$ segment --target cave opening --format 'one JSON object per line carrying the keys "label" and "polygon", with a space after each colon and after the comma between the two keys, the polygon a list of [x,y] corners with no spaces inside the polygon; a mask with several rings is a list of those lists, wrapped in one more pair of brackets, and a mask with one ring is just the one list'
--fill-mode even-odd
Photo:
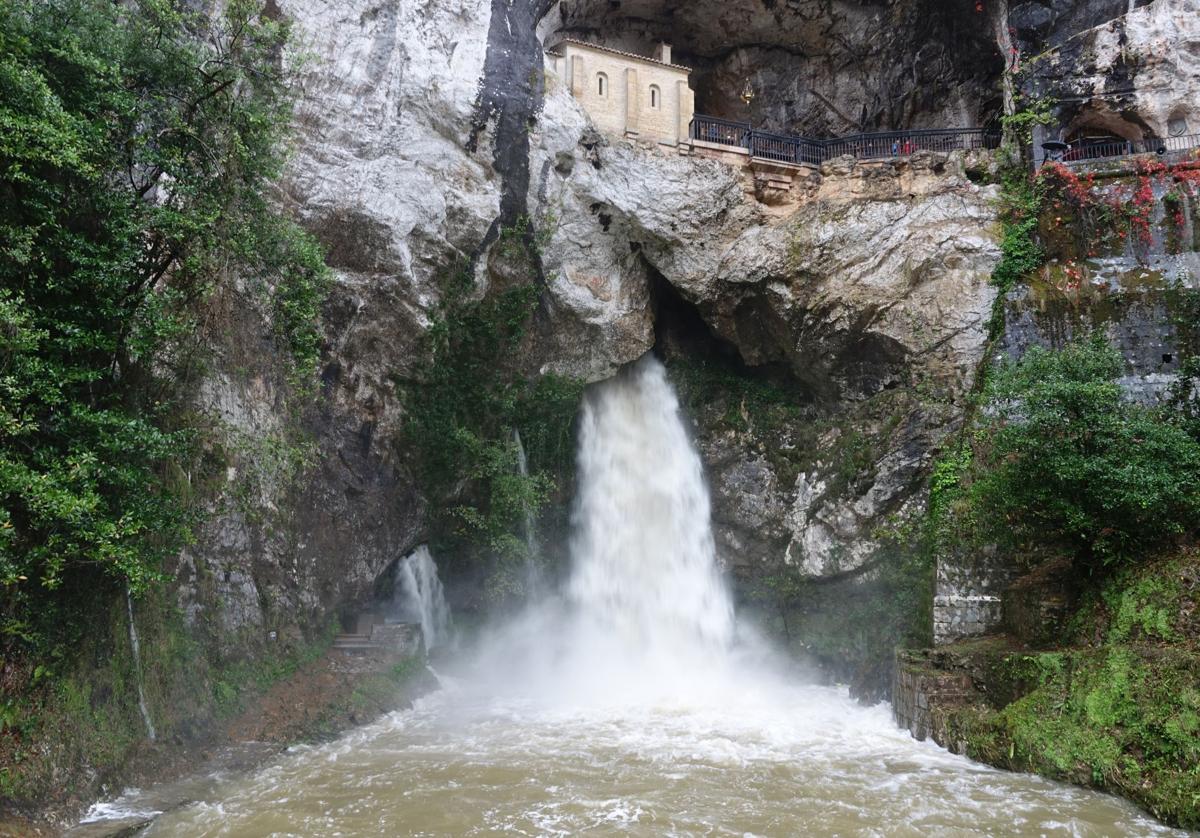
{"label": "cave opening", "polygon": [[668,367],[677,362],[697,363],[721,370],[731,377],[768,384],[780,391],[793,395],[797,405],[815,409],[817,401],[811,388],[797,376],[787,362],[781,360],[752,365],[745,361],[736,345],[717,334],[706,321],[699,308],[688,300],[660,273],[648,266],[649,271],[655,335],[655,351]]}
{"label": "cave opening", "polygon": [[986,128],[996,123],[1003,107],[997,92],[1006,63],[993,35],[990,18],[967,1],[915,0],[891,4],[814,0],[778,4],[752,0],[558,0],[540,23],[538,35],[546,48],[568,38],[651,57],[661,43],[673,45],[673,63],[689,67],[697,114],[750,123],[757,129],[821,139],[863,132],[937,128]]}
{"label": "cave opening", "polygon": [[1104,102],[1086,103],[1068,122],[1062,134],[1063,140],[1070,148],[1062,157],[1067,160],[1101,159],[1126,153],[1130,143],[1140,141],[1144,134],[1143,129],[1112,109]]}

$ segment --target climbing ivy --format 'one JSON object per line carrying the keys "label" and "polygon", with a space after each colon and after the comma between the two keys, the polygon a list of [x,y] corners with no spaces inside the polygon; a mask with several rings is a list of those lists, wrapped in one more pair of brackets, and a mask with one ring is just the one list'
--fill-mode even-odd
{"label": "climbing ivy", "polygon": [[1044,258],[1044,251],[1037,237],[1038,221],[1042,206],[1042,193],[1036,180],[1032,179],[1025,167],[1017,166],[1005,170],[1002,176],[1001,220],[1003,234],[1001,242],[1002,257],[993,274],[992,281],[1003,294],[1042,265]]}
{"label": "climbing ivy", "polygon": [[[421,379],[398,382],[409,414],[404,430],[408,448],[416,453],[416,470],[424,492],[433,502],[432,523],[439,554],[454,564],[483,566],[490,576],[489,591],[497,600],[522,592],[519,568],[528,557],[523,530],[526,513],[538,514],[570,479],[573,454],[572,426],[582,393],[582,382],[552,374],[527,375],[517,363],[539,300],[539,286],[531,282],[488,291],[479,298],[469,270],[457,269],[442,282],[444,296],[426,338],[426,349],[432,360]],[[529,238],[525,230],[502,233],[507,258],[520,257]],[[528,454],[529,474],[520,474],[514,430],[519,432]]]}
{"label": "climbing ivy", "polygon": [[1017,107],[1014,112],[1001,117],[1001,124],[1006,135],[1013,137],[1024,148],[1029,148],[1033,140],[1034,127],[1054,124],[1053,101],[1048,97],[1031,97],[1017,94]]}

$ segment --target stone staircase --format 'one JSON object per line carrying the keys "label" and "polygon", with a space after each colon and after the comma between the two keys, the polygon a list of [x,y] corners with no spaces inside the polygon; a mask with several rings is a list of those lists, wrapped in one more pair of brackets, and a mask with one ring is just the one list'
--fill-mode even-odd
{"label": "stone staircase", "polygon": [[349,633],[342,633],[335,637],[332,644],[332,649],[347,654],[370,654],[379,648],[379,644],[374,642],[369,634]]}
{"label": "stone staircase", "polygon": [[352,630],[337,635],[332,642],[332,650],[345,656],[360,656],[386,658],[411,656],[422,652],[421,628],[416,624],[395,622],[380,615],[367,612],[358,617]]}

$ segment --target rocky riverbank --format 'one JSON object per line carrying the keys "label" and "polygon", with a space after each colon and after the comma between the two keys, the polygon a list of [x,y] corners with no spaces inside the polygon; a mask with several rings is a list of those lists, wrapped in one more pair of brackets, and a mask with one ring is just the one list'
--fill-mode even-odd
{"label": "rocky riverbank", "polygon": [[[27,755],[19,773],[10,776],[12,782],[36,782],[39,788],[30,805],[7,822],[0,819],[0,836],[59,835],[79,819],[96,798],[111,799],[127,788],[154,789],[154,808],[186,804],[186,796],[172,802],[171,785],[192,778],[179,786],[181,794],[213,773],[250,770],[291,745],[325,741],[350,728],[365,724],[385,713],[411,706],[412,701],[436,687],[436,680],[426,666],[424,655],[409,648],[350,655],[332,648],[313,648],[272,668],[243,672],[236,694],[227,694],[210,719],[159,717],[160,737],[125,747],[112,740],[103,751],[102,729],[87,740],[69,733],[78,726],[93,724],[79,708],[58,708],[56,726],[66,734],[58,747],[48,746],[44,753]],[[115,835],[145,820],[132,817],[92,828],[87,835]],[[90,741],[94,749],[69,753],[63,747],[80,748]]]}
{"label": "rocky riverbank", "polygon": [[1020,579],[1004,595],[1005,633],[899,655],[893,697],[896,719],[920,739],[931,738],[948,749],[994,765],[1112,791],[1133,800],[1167,822],[1194,829],[1200,827],[1200,800],[1196,795],[1200,741],[1200,550],[1190,547],[1130,571],[1118,573],[1080,599],[1078,586],[1059,562]]}

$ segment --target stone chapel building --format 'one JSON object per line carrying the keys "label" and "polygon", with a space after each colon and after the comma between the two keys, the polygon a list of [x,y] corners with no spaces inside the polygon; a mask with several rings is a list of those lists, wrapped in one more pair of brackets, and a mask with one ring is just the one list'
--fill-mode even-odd
{"label": "stone chapel building", "polygon": [[690,125],[694,112],[694,94],[689,85],[690,68],[671,63],[671,46],[660,44],[653,58],[571,39],[559,41],[548,53],[553,68],[600,129],[633,139],[654,140],[669,147],[688,142]]}

